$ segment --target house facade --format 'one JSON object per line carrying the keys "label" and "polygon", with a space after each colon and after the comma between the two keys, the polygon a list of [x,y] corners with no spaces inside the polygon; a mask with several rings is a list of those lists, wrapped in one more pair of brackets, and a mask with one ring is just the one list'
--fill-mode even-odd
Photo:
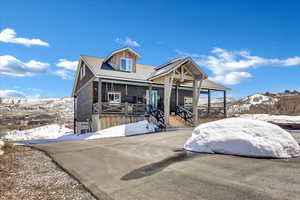
{"label": "house facade", "polygon": [[163,127],[172,126],[172,119],[179,118],[188,125],[196,125],[199,119],[198,102],[199,94],[208,94],[208,115],[210,104],[210,93],[214,91],[222,91],[224,95],[224,105],[222,112],[226,117],[226,92],[228,88],[208,80],[207,76],[195,62],[190,57],[182,58],[177,58],[159,66],[155,66],[138,64],[139,54],[132,49],[127,47],[114,51],[105,58],[81,55],[79,60],[74,84],[72,94],[74,98],[74,127],[76,127],[76,132],[81,132],[80,123],[89,123],[93,132],[99,130],[113,126],[136,121],[149,117],[153,119]]}

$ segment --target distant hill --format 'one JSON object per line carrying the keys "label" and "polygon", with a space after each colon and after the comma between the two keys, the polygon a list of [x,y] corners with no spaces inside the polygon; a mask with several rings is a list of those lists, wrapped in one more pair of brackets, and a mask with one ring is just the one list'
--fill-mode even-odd
{"label": "distant hill", "polygon": [[59,124],[63,124],[70,128],[73,128],[73,98],[62,98],[40,99],[18,98],[0,98],[0,135],[9,130],[15,129],[20,130],[32,128],[55,123]]}
{"label": "distant hill", "polygon": [[[73,129],[73,98],[58,98],[40,99],[18,98],[0,98],[0,137],[7,131],[16,129],[19,130],[23,130],[56,123],[64,125],[69,128]],[[294,115],[300,115],[300,93],[297,91],[289,91],[287,90],[280,93],[267,93],[251,95],[241,99],[227,98],[228,108],[227,112],[228,116],[232,116],[242,114],[271,114]],[[212,107],[223,107],[223,98],[212,98],[211,101]],[[199,100],[199,106],[207,107],[207,98],[201,97]]]}
{"label": "distant hill", "polygon": [[243,114],[271,114],[294,115],[300,115],[300,93],[297,91],[290,91],[286,90],[286,91],[279,93],[269,93],[257,94],[251,95],[239,100],[231,102],[228,106],[228,115]]}

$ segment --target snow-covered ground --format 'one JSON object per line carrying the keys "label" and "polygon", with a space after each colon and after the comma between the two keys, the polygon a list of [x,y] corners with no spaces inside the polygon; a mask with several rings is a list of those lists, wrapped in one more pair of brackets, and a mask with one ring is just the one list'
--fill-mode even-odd
{"label": "snow-covered ground", "polygon": [[196,152],[211,153],[216,153],[236,155],[255,157],[287,158],[300,156],[300,147],[296,141],[289,133],[277,126],[263,121],[240,118],[227,118],[229,119],[220,120],[199,125],[194,130],[191,137],[187,141],[184,146],[185,149]]}
{"label": "snow-covered ground", "polygon": [[278,123],[289,124],[300,124],[300,116],[294,116],[282,115],[278,115],[260,114],[243,114],[239,116],[242,118],[243,118],[259,120],[270,122]]}
{"label": "snow-covered ground", "polygon": [[29,106],[38,104],[42,104],[50,102],[50,103],[54,102],[56,104],[63,104],[68,103],[73,101],[73,98],[43,98],[45,99],[39,98],[15,98],[11,97],[13,98],[1,98],[1,103],[6,104],[15,104],[25,106]]}
{"label": "snow-covered ground", "polygon": [[52,125],[47,125],[36,128],[25,130],[20,131],[18,130],[17,130],[10,131],[2,138],[5,139],[13,141],[32,140],[41,139],[52,139],[60,137],[64,135],[69,134],[73,132],[73,130],[65,127],[66,126],[55,124],[50,124]]}
{"label": "snow-covered ground", "polygon": [[46,140],[37,140],[21,142],[24,144],[41,144],[57,142],[73,141],[78,140],[87,140],[103,138],[114,137],[130,136],[155,132],[155,128],[157,128],[157,126],[153,123],[146,120],[145,120],[137,122],[116,126],[93,133],[75,134],[71,134],[62,136],[54,139]]}
{"label": "snow-covered ground", "polygon": [[2,148],[4,145],[4,143],[1,139],[0,141],[0,155],[3,155],[4,154],[4,150],[3,152]]}

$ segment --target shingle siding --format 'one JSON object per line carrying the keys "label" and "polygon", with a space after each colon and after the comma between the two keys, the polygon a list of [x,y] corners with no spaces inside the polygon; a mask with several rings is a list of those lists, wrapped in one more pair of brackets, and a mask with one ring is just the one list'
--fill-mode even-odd
{"label": "shingle siding", "polygon": [[[76,90],[77,91],[93,77],[94,77],[94,76],[93,72],[88,68],[90,67],[85,67],[86,73],[85,71],[85,75],[81,80],[80,77],[80,71],[81,71],[79,68],[79,74],[76,86],[75,92],[76,94]],[[82,66],[83,65],[79,66],[82,67]]]}
{"label": "shingle siding", "polygon": [[85,86],[79,90],[76,94],[77,102],[77,106],[76,117],[77,121],[81,122],[89,120],[91,120],[92,116],[92,104],[93,106],[92,97],[93,97],[92,90],[92,81]]}

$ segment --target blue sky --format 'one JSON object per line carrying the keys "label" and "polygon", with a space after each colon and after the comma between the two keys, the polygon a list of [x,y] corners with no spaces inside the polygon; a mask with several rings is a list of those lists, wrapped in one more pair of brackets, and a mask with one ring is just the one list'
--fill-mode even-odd
{"label": "blue sky", "polygon": [[81,1],[77,0],[53,1],[18,1],[10,0],[1,3],[0,26],[0,96],[13,96],[22,95],[30,97],[63,97],[70,96],[73,84],[74,68],[80,54],[105,57],[113,50],[128,45],[135,49],[142,56],[138,63],[159,65],[173,58],[180,56],[190,56],[207,72],[211,79],[232,88],[230,95],[237,98],[259,92],[278,92],[286,89],[293,90],[300,90],[300,26],[299,1],[207,1]]}

